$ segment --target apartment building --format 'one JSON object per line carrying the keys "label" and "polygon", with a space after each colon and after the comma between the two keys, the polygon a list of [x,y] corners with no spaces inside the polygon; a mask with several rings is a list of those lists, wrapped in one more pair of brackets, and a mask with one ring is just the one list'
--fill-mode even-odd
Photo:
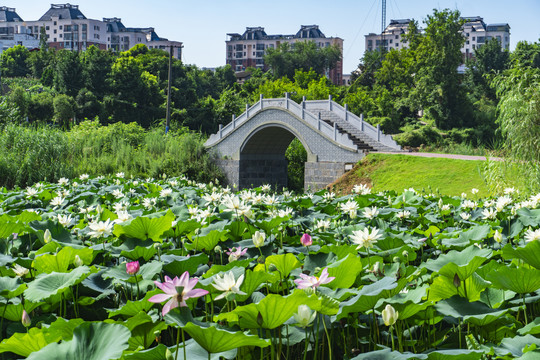
{"label": "apartment building", "polygon": [[[508,50],[510,46],[510,27],[508,23],[492,24],[487,25],[484,21],[482,17],[477,16],[473,17],[466,17],[462,18],[465,22],[460,30],[465,38],[464,46],[460,49],[465,59],[474,56],[474,50],[480,47],[488,40],[495,38],[501,43],[501,47]],[[386,51],[393,49],[397,50],[409,46],[403,39],[403,35],[407,33],[410,19],[402,19],[398,20],[391,20],[390,23],[382,34],[371,33],[365,36],[365,47],[367,51],[371,51],[382,48]]]}
{"label": "apartment building", "polygon": [[28,29],[24,25],[22,18],[16,13],[16,9],[3,6],[0,9],[0,53],[9,48],[18,45],[22,45],[31,50],[39,47],[39,38],[30,34]]}
{"label": "apartment building", "polygon": [[151,48],[157,48],[167,50],[173,45],[174,56],[180,59],[182,43],[177,41],[170,41],[157,35],[152,27],[144,28],[128,28],[123,25],[120,18],[103,18],[103,20],[89,19],[81,12],[78,5],[68,4],[51,4],[50,8],[39,20],[23,22],[29,34],[37,38],[40,36],[41,28],[45,29],[48,44],[51,48],[82,51],[93,45],[103,50],[110,49],[117,51],[125,51],[138,44],[144,44]]}
{"label": "apartment building", "polygon": [[[336,37],[327,37],[323,34],[318,25],[302,25],[300,29],[296,34],[286,35],[269,35],[265,32],[264,27],[247,27],[243,34],[233,33],[227,34],[228,38],[226,42],[226,63],[230,65],[237,72],[245,71],[249,67],[259,68],[267,71],[267,67],[264,62],[264,55],[267,49],[272,48],[277,48],[280,44],[285,43],[293,44],[299,41],[314,41],[318,47],[328,47],[337,44],[343,52],[343,39]],[[335,84],[342,84],[343,66],[342,60],[339,60],[334,69],[329,70],[326,76]]]}

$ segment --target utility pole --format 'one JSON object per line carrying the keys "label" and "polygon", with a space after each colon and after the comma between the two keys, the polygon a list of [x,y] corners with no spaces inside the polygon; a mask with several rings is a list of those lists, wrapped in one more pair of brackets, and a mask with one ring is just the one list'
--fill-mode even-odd
{"label": "utility pole", "polygon": [[385,37],[384,33],[386,26],[386,0],[382,0],[382,7],[381,36],[381,56],[383,56],[385,48]]}
{"label": "utility pole", "polygon": [[168,82],[167,99],[166,120],[166,124],[165,133],[167,134],[170,128],[170,113],[171,93],[172,71],[173,46],[171,43],[170,50],[169,60],[168,71]]}
{"label": "utility pole", "polygon": [[176,46],[175,46],[171,44],[170,47],[169,59],[168,72],[168,80],[167,99],[166,120],[166,124],[165,133],[167,134],[170,128],[170,116],[171,111],[170,107],[171,101],[171,94],[172,72],[172,66],[173,52],[173,48],[180,48],[180,53],[183,46],[184,45]]}

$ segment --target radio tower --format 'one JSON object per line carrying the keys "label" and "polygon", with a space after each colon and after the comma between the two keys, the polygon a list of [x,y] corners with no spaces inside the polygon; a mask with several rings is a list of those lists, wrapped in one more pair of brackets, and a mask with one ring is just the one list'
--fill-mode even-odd
{"label": "radio tower", "polygon": [[381,57],[384,53],[386,48],[385,43],[385,37],[384,33],[386,25],[386,0],[382,0],[382,13],[381,32]]}

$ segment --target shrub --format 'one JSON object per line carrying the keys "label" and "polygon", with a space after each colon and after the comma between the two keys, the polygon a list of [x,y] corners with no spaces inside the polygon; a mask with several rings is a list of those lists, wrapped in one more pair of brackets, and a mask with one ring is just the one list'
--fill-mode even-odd
{"label": "shrub", "polygon": [[408,131],[394,136],[395,141],[402,146],[416,147],[420,147],[422,145],[437,145],[441,142],[442,138],[435,128],[430,126],[424,126],[420,128],[421,129]]}

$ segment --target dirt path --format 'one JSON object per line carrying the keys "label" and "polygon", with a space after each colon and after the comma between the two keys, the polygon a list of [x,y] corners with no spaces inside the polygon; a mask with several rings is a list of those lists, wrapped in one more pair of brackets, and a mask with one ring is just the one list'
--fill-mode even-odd
{"label": "dirt path", "polygon": [[[405,155],[422,157],[433,158],[445,158],[463,160],[477,160],[484,161],[488,159],[484,156],[475,156],[467,155],[449,154],[433,153],[411,152],[374,152],[374,154],[392,154]],[[491,157],[490,160],[499,161],[503,159],[496,157]]]}

